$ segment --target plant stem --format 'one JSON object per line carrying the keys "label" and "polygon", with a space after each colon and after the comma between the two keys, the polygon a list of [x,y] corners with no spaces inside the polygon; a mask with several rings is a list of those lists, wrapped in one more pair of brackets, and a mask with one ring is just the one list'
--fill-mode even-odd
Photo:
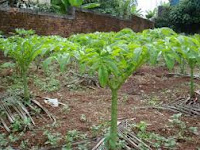
{"label": "plant stem", "polygon": [[181,74],[186,74],[185,69],[185,62],[183,58],[181,58],[180,70]]}
{"label": "plant stem", "polygon": [[116,150],[117,136],[117,100],[118,102],[117,95],[118,89],[111,89],[112,93],[112,99],[111,114],[111,124],[110,137],[108,145],[109,143],[109,150]]}
{"label": "plant stem", "polygon": [[24,92],[24,98],[27,102],[28,101],[30,97],[28,96],[30,96],[28,88],[28,84],[27,75],[27,71],[23,71],[22,76],[23,80]]}
{"label": "plant stem", "polygon": [[190,97],[193,98],[194,96],[194,68],[192,65],[190,68],[190,77],[191,75],[190,80]]}

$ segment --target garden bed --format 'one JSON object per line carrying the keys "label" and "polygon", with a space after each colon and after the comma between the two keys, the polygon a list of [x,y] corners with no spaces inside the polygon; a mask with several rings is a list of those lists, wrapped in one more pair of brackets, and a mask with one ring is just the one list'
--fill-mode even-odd
{"label": "garden bed", "polygon": [[[52,125],[52,120],[48,119],[47,115],[38,116],[32,117],[37,125],[26,131],[11,133],[8,139],[8,145],[14,148],[24,147],[28,149],[35,147],[36,149],[42,148],[47,149],[60,146],[66,144],[66,136],[69,132],[67,131],[79,131],[82,135],[87,134],[87,141],[82,145],[86,144],[87,149],[92,149],[102,137],[108,125],[107,125],[110,119],[110,111],[111,99],[109,90],[94,86],[76,85],[72,87],[65,83],[62,76],[55,77],[60,83],[58,89],[51,92],[47,92],[50,88],[49,86],[43,87],[37,83],[42,81],[35,82],[37,77],[40,77],[40,80],[46,78],[43,71],[39,70],[36,74],[36,79],[30,72],[30,80],[29,84],[33,95],[35,95],[35,99],[45,106],[56,118],[56,124]],[[119,95],[119,109],[118,116],[119,120],[131,119],[133,123],[139,123],[143,121],[147,123],[147,131],[156,133],[167,138],[168,137],[177,135],[181,129],[179,128],[170,127],[169,122],[170,117],[174,114],[172,111],[155,109],[138,109],[139,107],[154,106],[171,103],[173,101],[177,99],[187,97],[189,89],[188,85],[189,83],[189,78],[170,76],[168,76],[169,72],[165,67],[154,67],[144,66],[131,76],[121,89]],[[191,117],[182,115],[179,119],[188,127],[198,127],[198,135],[185,131],[182,137],[176,138],[176,149],[183,150],[181,149],[196,150],[200,147],[200,139],[199,132],[200,126],[199,117]],[[7,87],[13,87],[18,83],[13,81],[19,80],[17,77],[8,73],[13,71],[14,70],[4,69],[0,73],[0,82],[2,86],[0,90],[1,94],[5,91]],[[57,107],[53,107],[44,102],[44,97],[57,98],[62,103],[66,105]],[[9,134],[0,126],[0,132],[2,133]],[[84,138],[80,138],[72,142],[84,141]],[[199,89],[200,81],[196,80],[196,85]],[[7,75],[1,74],[8,71]],[[52,82],[51,78],[47,83]],[[70,78],[74,78],[72,74]],[[56,136],[49,136],[51,135],[58,135]],[[33,68],[31,71],[35,71]]]}

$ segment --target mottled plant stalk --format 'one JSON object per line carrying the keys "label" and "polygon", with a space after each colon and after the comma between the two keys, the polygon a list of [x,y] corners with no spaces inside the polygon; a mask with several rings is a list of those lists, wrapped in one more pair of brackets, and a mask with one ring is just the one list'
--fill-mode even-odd
{"label": "mottled plant stalk", "polygon": [[25,101],[29,101],[30,95],[28,88],[28,84],[27,75],[27,71],[23,70],[22,73],[23,84],[24,90],[24,97]]}
{"label": "mottled plant stalk", "polygon": [[110,131],[109,144],[109,150],[115,150],[117,149],[116,145],[118,137],[117,136],[117,104],[118,98],[117,98],[118,96],[117,91],[118,93],[118,89],[111,89],[112,95],[112,99],[111,114],[111,127]]}
{"label": "mottled plant stalk", "polygon": [[181,75],[182,74],[186,74],[185,67],[185,62],[183,58],[181,59],[180,70]]}
{"label": "mottled plant stalk", "polygon": [[194,93],[194,67],[192,64],[190,67],[190,97],[193,98],[194,98],[195,94]]}

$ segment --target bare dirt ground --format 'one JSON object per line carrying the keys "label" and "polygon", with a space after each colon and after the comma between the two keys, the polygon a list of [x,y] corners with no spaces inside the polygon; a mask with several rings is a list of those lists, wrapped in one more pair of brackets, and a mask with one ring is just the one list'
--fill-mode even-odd
{"label": "bare dirt ground", "polygon": [[[47,130],[53,133],[60,133],[63,137],[59,145],[65,144],[65,137],[68,131],[75,129],[83,133],[87,133],[90,137],[94,136],[91,130],[91,126],[101,124],[110,120],[110,114],[111,98],[109,89],[103,89],[99,87],[94,87],[93,89],[87,88],[83,90],[76,90],[70,91],[67,87],[63,87],[59,90],[54,92],[41,92],[38,87],[31,83],[34,81],[30,81],[30,85],[32,93],[37,96],[36,99],[46,107],[56,118],[57,122],[55,126],[51,126],[53,122],[43,113],[43,118],[36,116],[33,118],[37,124],[32,129],[25,132],[23,137],[16,142],[11,144],[14,147],[18,147],[21,141],[28,140],[28,147],[36,146],[41,147],[48,147],[51,145],[44,145],[48,138],[42,133]],[[167,77],[168,71],[165,67],[152,67],[144,66],[131,76],[126,82],[120,90],[119,95],[118,119],[133,119],[135,123],[139,123],[141,121],[145,121],[148,125],[147,130],[154,132],[166,137],[174,135],[178,129],[173,128],[169,128],[168,124],[170,117],[175,113],[168,111],[153,109],[136,109],[137,107],[141,107],[171,102],[181,97],[185,97],[188,95],[189,87],[189,78],[177,77]],[[177,145],[176,149],[181,150],[197,150],[200,146],[200,135],[188,134],[186,136],[190,140],[177,140]],[[189,116],[182,116],[181,120],[185,122],[188,127],[198,127],[200,130],[200,118],[197,118]],[[45,103],[42,97],[58,98],[59,101],[67,105],[69,109],[64,108],[64,106],[56,107],[55,108]],[[196,79],[196,88],[199,89],[200,82]],[[1,87],[0,92],[5,91],[6,87]],[[0,125],[0,132],[6,132]],[[86,118],[86,120],[80,119],[83,114]],[[3,72],[0,73],[2,76]]]}

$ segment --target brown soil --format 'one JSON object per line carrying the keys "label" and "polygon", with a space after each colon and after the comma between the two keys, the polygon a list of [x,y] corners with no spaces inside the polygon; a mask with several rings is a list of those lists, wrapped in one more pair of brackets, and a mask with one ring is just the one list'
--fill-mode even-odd
{"label": "brown soil", "polygon": [[[174,77],[167,77],[168,71],[165,67],[152,67],[144,66],[130,77],[120,90],[119,95],[119,107],[118,118],[127,119],[133,119],[137,123],[141,121],[144,121],[148,123],[148,130],[162,135],[166,137],[173,135],[179,130],[173,129],[168,126],[168,120],[174,113],[167,111],[161,111],[154,109],[133,109],[136,107],[146,106],[150,104],[167,103],[175,100],[178,98],[187,96],[189,88],[188,84],[189,80],[188,78]],[[67,131],[75,129],[92,136],[91,127],[93,125],[97,125],[110,120],[110,107],[111,103],[110,90],[99,88],[74,91],[70,91],[65,86],[56,92],[46,93],[41,92],[35,85],[31,85],[31,91],[36,95],[42,97],[58,98],[59,101],[69,106],[70,110],[67,112],[63,111],[63,106],[56,108],[54,108],[44,103],[42,98],[35,98],[39,101],[56,117],[57,125],[53,127],[51,126],[52,122],[44,113],[43,118],[39,117],[34,117],[36,125],[32,130],[25,132],[24,136],[15,146],[19,145],[20,141],[27,139],[29,140],[28,147],[34,146],[45,147],[49,146],[44,144],[47,139],[43,134],[46,129],[54,133],[58,132],[65,136]],[[190,134],[192,135],[186,135],[192,138],[189,140],[180,140],[176,142],[178,143],[177,150],[196,150],[200,145],[200,136]],[[181,119],[186,122],[187,126],[191,127],[191,126],[200,128],[200,118],[198,118],[183,116]],[[81,116],[83,113],[86,117],[88,121],[81,121]],[[65,144],[64,137],[60,144],[60,145]],[[0,126],[0,132],[4,131]],[[196,81],[198,85],[200,82]]]}

